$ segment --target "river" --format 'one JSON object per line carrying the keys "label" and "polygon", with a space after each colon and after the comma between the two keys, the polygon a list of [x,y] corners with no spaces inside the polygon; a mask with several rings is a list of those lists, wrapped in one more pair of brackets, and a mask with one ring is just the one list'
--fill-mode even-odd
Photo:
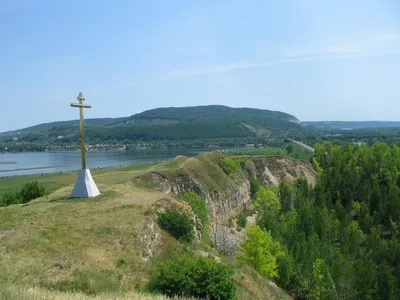
{"label": "river", "polygon": [[[81,168],[80,151],[61,151],[57,152],[38,152],[32,153],[0,154],[0,177],[6,176],[36,174],[77,170]],[[196,148],[179,148],[177,149],[159,149],[143,150],[121,151],[89,151],[87,157],[87,167],[91,169],[96,168],[116,166],[139,163],[167,160],[176,157],[177,155],[194,156],[202,152],[212,151],[214,149]]]}

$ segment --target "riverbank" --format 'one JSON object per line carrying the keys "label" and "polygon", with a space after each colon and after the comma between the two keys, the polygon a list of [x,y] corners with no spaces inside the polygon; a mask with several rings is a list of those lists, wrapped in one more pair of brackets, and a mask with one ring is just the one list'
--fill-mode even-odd
{"label": "riverbank", "polygon": [[46,169],[59,168],[63,167],[62,165],[60,166],[44,166],[40,167],[24,168],[18,168],[12,169],[0,170],[0,173],[12,172],[17,171],[22,171],[37,170]]}
{"label": "riverbank", "polygon": [[[73,184],[75,182],[78,171],[76,170],[74,171],[69,171],[53,173],[47,173],[27,175],[19,175],[3,177],[0,177],[0,198],[6,193],[10,192],[14,192],[20,190],[23,185],[27,182],[32,181],[37,181],[41,183],[45,186],[49,193],[51,193],[62,187]],[[123,165],[115,167],[108,167],[91,169],[92,176],[112,172],[121,172],[132,171],[136,170],[145,169],[158,163],[156,161],[151,163],[140,163],[128,165]]]}
{"label": "riverbank", "polygon": [[[7,176],[38,174],[50,172],[62,172],[79,170],[81,167],[81,155],[80,151],[60,151],[52,152],[35,152],[7,154],[0,155],[0,161],[13,161],[17,164],[11,165],[0,164],[0,177]],[[177,148],[173,149],[159,149],[141,150],[119,151],[89,151],[87,155],[87,166],[91,169],[117,166],[168,160],[180,155],[191,157],[203,152],[209,152],[213,150],[209,148]],[[230,148],[224,148],[219,150],[228,149]]]}

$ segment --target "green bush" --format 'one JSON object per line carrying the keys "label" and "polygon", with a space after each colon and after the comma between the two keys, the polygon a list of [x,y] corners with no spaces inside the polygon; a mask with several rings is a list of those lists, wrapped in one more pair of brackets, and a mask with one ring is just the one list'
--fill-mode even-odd
{"label": "green bush", "polygon": [[235,159],[227,157],[220,159],[219,163],[220,167],[224,170],[224,172],[228,175],[239,173],[241,169],[239,161]]}
{"label": "green bush", "polygon": [[251,178],[250,183],[250,187],[251,197],[253,198],[258,191],[262,185],[260,179],[255,176]]}
{"label": "green bush", "polygon": [[175,259],[166,261],[159,263],[158,267],[152,278],[150,285],[150,290],[163,293],[171,297],[176,296],[194,297],[199,299],[222,300],[229,300],[236,299],[236,290],[235,285],[230,277],[231,275],[225,265],[221,264],[210,258],[198,258],[182,255]]}
{"label": "green bush", "polygon": [[209,213],[208,210],[205,200],[203,199],[197,194],[193,191],[188,191],[190,192],[186,192],[183,196],[183,200],[188,203],[191,207],[193,211],[200,219],[202,223],[202,234],[203,238],[207,236],[208,234]]}
{"label": "green bush", "polygon": [[30,201],[43,196],[46,194],[46,190],[44,186],[38,182],[36,181],[32,181],[34,182],[29,182],[24,185],[20,192],[21,200],[22,198],[22,203],[26,203]]}
{"label": "green bush", "polygon": [[238,228],[245,228],[247,224],[247,217],[242,211],[239,215],[237,220],[237,224]]}
{"label": "green bush", "polygon": [[17,204],[21,203],[21,197],[19,193],[17,192],[10,192],[5,194],[4,194],[2,198],[0,200],[0,207],[5,206],[11,205],[13,204]]}
{"label": "green bush", "polygon": [[181,241],[190,242],[194,239],[194,233],[193,228],[195,224],[185,213],[177,209],[169,210],[165,212],[157,214],[158,219],[158,223],[160,227],[168,232],[177,239]]}

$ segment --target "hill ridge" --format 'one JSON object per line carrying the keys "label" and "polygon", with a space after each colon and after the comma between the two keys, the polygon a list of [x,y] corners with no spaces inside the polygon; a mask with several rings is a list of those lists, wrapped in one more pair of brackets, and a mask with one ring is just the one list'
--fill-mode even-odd
{"label": "hill ridge", "polygon": [[[175,107],[173,106],[167,107],[161,107],[143,111],[127,117],[107,118],[91,118],[85,119],[86,125],[109,126],[120,126],[132,123],[144,124],[140,121],[157,119],[168,120],[173,120],[181,122],[189,122],[214,119],[219,118],[221,119],[233,116],[240,117],[249,117],[253,115],[257,115],[264,118],[269,118],[278,120],[300,122],[295,116],[279,111],[275,111],[264,109],[244,107],[239,107],[239,108],[222,105],[200,105],[196,106]],[[0,133],[1,134],[7,134],[23,132],[25,133],[51,129],[51,127],[60,126],[64,126],[79,125],[79,119],[73,119],[75,120],[56,121],[43,123],[15,130]],[[153,125],[161,125],[169,122],[149,122]]]}

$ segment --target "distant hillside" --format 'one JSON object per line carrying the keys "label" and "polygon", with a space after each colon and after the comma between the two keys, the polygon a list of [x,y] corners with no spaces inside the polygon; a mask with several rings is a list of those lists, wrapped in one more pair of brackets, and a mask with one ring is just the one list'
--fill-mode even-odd
{"label": "distant hillside", "polygon": [[342,129],[346,130],[350,129],[371,128],[381,128],[396,127],[400,127],[400,121],[312,121],[308,122],[303,122],[304,125],[308,125],[313,126],[320,129]]}
{"label": "distant hillside", "polygon": [[[86,130],[86,142],[91,145],[104,144],[133,144],[153,142],[158,141],[164,145],[176,141],[193,141],[185,145],[190,147],[194,140],[204,143],[232,145],[251,143],[266,137],[281,137],[288,133],[303,132],[304,128],[295,116],[281,112],[248,108],[233,108],[224,106],[210,105],[211,106],[157,108],[127,117],[121,118],[102,118],[85,120]],[[41,145],[46,149],[50,146],[57,145],[76,145],[79,138],[79,120],[72,120],[41,124],[0,135],[0,146],[9,148],[14,145],[25,149],[27,143]],[[32,151],[41,151],[34,148],[28,148]],[[226,141],[236,139],[233,144]]]}
{"label": "distant hillside", "polygon": [[[167,125],[179,123],[185,123],[200,122],[218,120],[235,120],[244,121],[253,119],[257,119],[258,123],[262,123],[265,125],[272,124],[282,125],[286,122],[299,123],[298,119],[292,115],[277,111],[273,111],[249,108],[233,108],[225,106],[215,105],[208,105],[210,106],[177,107],[159,108],[145,111],[128,117],[114,118],[103,118],[85,119],[85,125],[94,125],[108,127],[120,126],[130,124],[153,125]],[[79,125],[79,120],[71,120],[69,121],[61,121],[41,124],[13,131],[6,133],[27,132],[33,132],[47,130],[53,127],[66,126],[74,126]]]}
{"label": "distant hillside", "polygon": [[163,121],[168,124],[172,122],[185,122],[206,121],[218,119],[237,119],[244,120],[250,118],[254,118],[269,119],[299,122],[294,116],[282,112],[248,108],[234,108],[216,105],[212,105],[210,106],[182,107],[182,108],[171,107],[167,108],[159,108],[143,112],[129,117],[127,121],[129,123],[135,123],[144,124],[142,123],[152,124]]}
{"label": "distant hillside", "polygon": [[[6,132],[4,133],[15,133],[19,132],[21,133],[34,132],[38,131],[47,130],[53,127],[64,126],[72,126],[79,125],[79,120],[77,119],[75,120],[65,121],[61,121],[45,123],[40,124],[25,128],[17,130]],[[90,119],[85,119],[85,124],[88,125],[95,125],[106,126],[113,123],[118,123],[123,122],[128,118],[94,118]]]}

